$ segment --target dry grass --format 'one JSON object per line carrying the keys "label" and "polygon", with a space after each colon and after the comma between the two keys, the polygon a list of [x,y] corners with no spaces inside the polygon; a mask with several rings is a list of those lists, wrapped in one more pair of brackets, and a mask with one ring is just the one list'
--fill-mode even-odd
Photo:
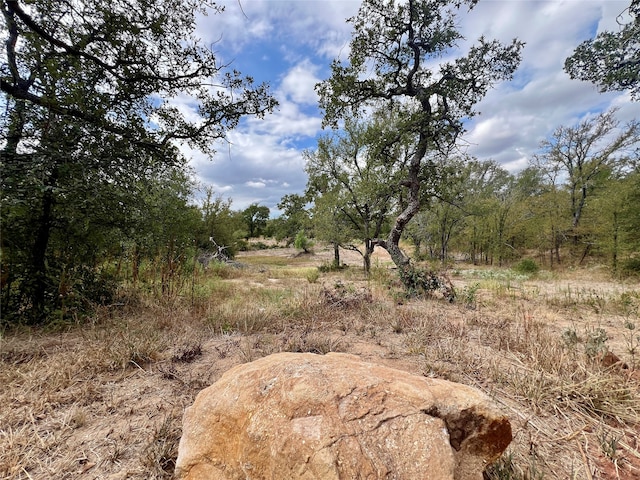
{"label": "dry grass", "polygon": [[[48,330],[20,329],[0,336],[0,479],[92,478],[165,479],[172,478],[183,412],[201,389],[216,381],[229,367],[280,351],[325,353],[339,350],[422,375],[438,377],[472,385],[490,394],[511,419],[515,438],[505,455],[486,475],[493,479],[640,479],[640,375],[638,371],[639,314],[640,296],[638,285],[614,283],[601,276],[542,274],[532,280],[504,271],[459,271],[453,278],[460,294],[455,305],[438,299],[404,299],[395,288],[392,275],[382,261],[367,281],[357,267],[308,279],[313,266],[327,262],[323,257],[279,255],[276,250],[252,256],[249,269],[214,269],[174,297],[162,301],[136,291],[123,292],[127,305],[98,312],[91,322]],[[615,352],[626,365],[605,365],[602,359],[606,350]]]}

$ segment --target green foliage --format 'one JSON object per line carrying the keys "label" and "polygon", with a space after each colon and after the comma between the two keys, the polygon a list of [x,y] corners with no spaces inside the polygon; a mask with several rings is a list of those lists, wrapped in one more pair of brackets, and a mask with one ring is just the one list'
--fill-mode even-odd
{"label": "green foliage", "polygon": [[573,78],[591,82],[598,86],[601,92],[616,90],[630,92],[632,99],[640,100],[640,63],[638,59],[638,52],[640,48],[640,1],[632,0],[629,7],[625,9],[631,17],[630,21],[622,26],[617,32],[604,31],[599,33],[595,38],[584,41],[575,50],[572,56],[568,57],[565,62],[564,70]]}
{"label": "green foliage", "polygon": [[263,233],[270,215],[270,211],[268,207],[253,203],[242,212],[242,216],[248,231],[247,238],[259,237]]}
{"label": "green foliage", "polygon": [[501,457],[492,465],[487,468],[483,475],[486,480],[543,480],[544,475],[536,465],[536,455],[533,451],[529,460],[530,464],[526,467],[524,473],[521,466],[517,465],[512,454],[505,454]]}
{"label": "green foliage", "polygon": [[471,285],[465,286],[459,296],[459,298],[462,302],[464,306],[470,309],[475,309],[477,305],[477,293],[480,287],[480,283],[477,282]]}
{"label": "green foliage", "polygon": [[512,267],[515,272],[522,275],[533,275],[537,274],[540,268],[538,264],[534,260],[530,259],[523,259],[514,266]]}
{"label": "green foliage", "polygon": [[464,270],[459,273],[466,278],[474,278],[484,280],[494,280],[502,282],[520,281],[528,279],[528,275],[519,274],[511,270],[497,269],[485,269],[479,270],[474,269],[470,270]]}
{"label": "green foliage", "polygon": [[313,245],[313,243],[308,239],[304,230],[300,230],[296,235],[294,242],[295,248],[303,250],[303,251],[308,254]]}
{"label": "green foliage", "polygon": [[[362,169],[372,176],[387,174],[388,182],[376,183],[378,191],[369,191],[369,198],[378,193],[386,212],[394,212],[394,220],[385,240],[376,240],[375,244],[387,249],[397,267],[402,268],[409,260],[398,244],[407,225],[431,196],[430,165],[439,157],[446,157],[462,130],[464,119],[475,115],[474,107],[497,82],[510,79],[518,64],[523,43],[516,40],[507,45],[481,37],[465,54],[450,61],[441,60],[456,53],[462,36],[459,30],[458,11],[467,6],[470,11],[476,4],[475,0],[452,2],[445,0],[397,2],[390,0],[364,0],[357,15],[350,20],[354,28],[347,64],[337,59],[331,64],[332,74],[329,79],[317,85],[321,107],[325,113],[322,124],[337,127],[340,121],[357,118],[368,110],[374,110],[378,122],[375,134],[364,141],[377,168],[369,168],[358,148],[344,158],[357,163],[351,174]],[[352,182],[344,183],[341,188],[349,192]],[[393,193],[387,197],[387,185]],[[376,238],[366,234],[367,239]]]}
{"label": "green foliage", "polygon": [[[424,196],[422,210],[413,217],[404,234],[414,243],[416,259],[439,260],[446,263],[455,255],[463,254],[474,264],[502,265],[519,257],[537,255],[533,261],[540,266],[584,261],[588,258],[607,259],[615,273],[623,275],[633,274],[624,267],[640,248],[640,175],[631,150],[637,146],[638,123],[634,121],[622,127],[611,111],[575,126],[559,128],[541,151],[536,164],[513,176],[493,162],[481,162],[471,159],[450,159],[427,167],[421,178],[429,178],[431,183]],[[520,276],[533,274],[534,270],[528,270]],[[567,182],[560,181],[562,171]],[[436,199],[428,197],[437,191]],[[519,273],[521,267],[516,264],[515,270]],[[567,164],[573,169],[570,176]],[[523,264],[522,268],[535,268]]]}
{"label": "green foliage", "polygon": [[556,177],[566,179],[564,185],[569,196],[566,207],[571,217],[571,229],[567,234],[578,240],[582,234],[579,228],[588,205],[587,200],[592,197],[611,171],[624,169],[627,158],[624,154],[640,142],[640,121],[631,121],[622,128],[615,116],[617,109],[611,110],[589,118],[572,127],[560,126],[553,133],[551,138],[542,142],[540,153],[535,157],[535,162],[556,185]]}
{"label": "green foliage", "polygon": [[225,263],[218,261],[214,261],[209,264],[208,269],[211,274],[222,279],[236,278],[237,273],[233,267]]}
{"label": "green foliage", "polygon": [[448,158],[445,163],[431,166],[429,176],[433,182],[428,191],[432,194],[437,192],[437,198],[430,200],[427,208],[417,214],[407,228],[407,233],[416,245],[426,251],[417,253],[433,260],[438,259],[445,265],[449,260],[452,249],[468,252],[472,263],[496,263],[500,266],[514,255],[514,245],[524,240],[518,236],[523,227],[523,213],[517,206],[525,194],[519,178],[510,174],[496,163],[492,161],[483,162],[466,158]]}
{"label": "green foliage", "polygon": [[604,354],[608,351],[608,347],[606,343],[608,339],[608,336],[605,330],[601,328],[595,328],[595,329],[587,333],[587,337],[585,343],[585,352],[588,357],[593,358],[599,355]]}
{"label": "green foliage", "polygon": [[308,175],[307,195],[314,199],[313,226],[318,238],[337,245],[348,245],[355,239],[359,239],[365,246],[363,256],[365,271],[369,271],[374,245],[370,240],[387,233],[390,217],[390,207],[399,189],[399,179],[405,159],[398,148],[396,159],[393,155],[380,156],[373,139],[379,139],[382,131],[381,119],[363,121],[348,117],[342,130],[319,138],[317,150],[303,152],[307,162],[305,169]]}
{"label": "green foliage", "polygon": [[400,270],[400,278],[409,296],[418,295],[431,295],[439,291],[450,303],[454,301],[456,297],[456,293],[451,283],[443,274],[439,274],[433,271],[409,265]]}
{"label": "green foliage", "polygon": [[294,194],[290,194],[284,196],[278,204],[278,208],[283,212],[281,216],[269,222],[268,231],[273,236],[279,241],[286,240],[288,245],[294,242],[296,236],[300,230],[308,228],[310,222],[309,213],[306,208],[307,200],[305,196]]}
{"label": "green foliage", "polygon": [[316,268],[311,270],[307,272],[306,277],[307,281],[310,283],[317,283],[318,280],[320,276],[320,270]]}
{"label": "green foliage", "polygon": [[219,195],[215,197],[212,188],[207,188],[205,192],[206,194],[201,208],[202,216],[202,225],[198,230],[198,247],[203,250],[216,252],[216,245],[225,248],[226,253],[230,258],[234,257],[237,251],[241,251],[247,249],[246,241],[243,239],[246,235],[243,229],[244,223],[241,213],[231,210],[231,200],[225,200]]}
{"label": "green foliage", "polygon": [[325,263],[319,266],[318,269],[320,272],[325,273],[339,271],[346,269],[348,266],[341,264],[342,265],[338,265],[334,262],[330,262],[332,263]]}
{"label": "green foliage", "polygon": [[622,266],[621,271],[622,274],[627,277],[640,277],[640,258],[630,258],[625,260]]}
{"label": "green foliage", "polygon": [[[23,10],[23,2],[3,2],[2,11],[7,33],[3,56],[7,60],[0,83],[7,114],[0,117],[2,171],[0,209],[2,236],[2,321],[40,323],[52,312],[64,312],[72,302],[67,292],[82,293],[85,303],[108,299],[100,274],[103,265],[130,263],[132,280],[137,281],[141,262],[150,258],[159,267],[163,290],[186,260],[201,233],[200,212],[187,202],[192,189],[189,169],[174,139],[209,152],[212,141],[220,138],[245,115],[264,115],[276,105],[265,85],[255,87],[251,79],[221,68],[211,49],[199,43],[193,35],[197,15],[206,11],[198,1],[182,0],[123,1],[83,0],[74,3],[34,0]],[[196,100],[200,117],[193,122],[165,100],[181,95]],[[208,87],[213,77],[222,88],[213,93]]]}
{"label": "green foliage", "polygon": [[250,245],[250,249],[253,250],[266,250],[272,248],[272,246],[268,245],[263,242],[252,242]]}

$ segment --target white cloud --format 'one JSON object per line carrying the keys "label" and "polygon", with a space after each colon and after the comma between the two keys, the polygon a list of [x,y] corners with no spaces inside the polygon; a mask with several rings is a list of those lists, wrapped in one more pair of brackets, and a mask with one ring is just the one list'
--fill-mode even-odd
{"label": "white cloud", "polygon": [[267,37],[276,38],[284,40],[295,49],[302,47],[311,48],[315,53],[330,59],[344,46],[348,39],[351,28],[345,21],[348,17],[353,16],[357,11],[361,1],[349,0],[306,0],[302,1],[264,0],[223,0],[217,3],[225,7],[225,12],[221,15],[212,15],[203,18],[198,30],[200,37],[210,41],[216,41],[222,34],[226,47],[237,53],[253,43]]}
{"label": "white cloud", "polygon": [[[243,74],[269,79],[280,105],[277,111],[263,119],[247,118],[237,130],[229,133],[229,144],[221,144],[212,162],[199,153],[188,152],[200,180],[233,199],[234,208],[241,209],[255,202],[268,206],[273,212],[282,195],[303,192],[306,182],[302,149],[313,145],[315,137],[320,133],[321,119],[314,87],[319,80],[328,76],[330,61],[334,58],[346,59],[351,30],[345,19],[356,14],[360,1],[346,0],[223,0],[226,10],[223,14],[203,18],[198,27],[199,35],[207,42],[221,41],[212,45],[224,62],[234,59],[239,62],[251,54],[251,60],[242,67]],[[460,46],[463,51],[481,35],[507,42],[516,37],[526,42],[522,63],[514,81],[497,85],[476,108],[482,113],[467,123],[468,152],[482,159],[492,158],[511,171],[517,171],[525,167],[541,141],[560,125],[573,125],[589,112],[598,112],[613,106],[620,107],[618,116],[623,122],[640,117],[640,103],[634,103],[623,93],[600,94],[591,83],[570,80],[563,70],[564,60],[578,44],[598,31],[617,29],[616,16],[628,6],[629,0],[482,0],[470,14],[461,13],[459,22],[467,40]],[[176,105],[186,114],[194,115],[194,105],[178,97]]]}
{"label": "white cloud", "polygon": [[627,1],[600,1],[588,0],[583,2],[565,1],[522,1],[518,2],[498,1],[481,1],[473,14],[479,14],[480,19],[474,19],[469,31],[497,37],[505,41],[515,36],[526,42],[522,62],[514,83],[505,83],[492,90],[477,107],[483,114],[470,122],[467,139],[475,145],[468,150],[481,158],[492,158],[511,169],[523,168],[537,149],[541,140],[545,138],[559,125],[574,125],[586,112],[603,110],[617,104],[623,105],[619,116],[636,117],[640,114],[640,105],[630,103],[628,97],[620,93],[599,94],[596,87],[587,82],[572,80],[563,71],[564,61],[581,41],[590,38],[597,26],[611,28],[611,18],[628,6]]}
{"label": "white cloud", "polygon": [[316,74],[320,68],[313,64],[308,60],[304,60],[288,71],[282,80],[280,89],[284,97],[295,103],[311,105],[316,105],[318,101],[318,97],[314,89],[315,85],[320,81]]}

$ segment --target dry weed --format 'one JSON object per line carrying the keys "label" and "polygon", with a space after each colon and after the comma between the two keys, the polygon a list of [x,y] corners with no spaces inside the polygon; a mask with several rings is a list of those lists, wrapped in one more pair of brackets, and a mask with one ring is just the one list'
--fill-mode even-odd
{"label": "dry weed", "polygon": [[[458,291],[466,293],[456,305],[440,300],[404,300],[399,305],[388,286],[393,274],[378,265],[367,280],[356,267],[320,275],[317,283],[307,281],[311,258],[266,257],[253,256],[250,268],[228,270],[224,266],[202,274],[180,294],[159,302],[152,291],[127,291],[125,305],[102,309],[91,322],[55,331],[23,330],[3,334],[0,344],[0,478],[15,480],[34,478],[96,478],[171,479],[184,409],[193,402],[196,394],[233,366],[281,351],[325,353],[342,350],[422,375],[435,376],[475,386],[489,394],[511,419],[515,437],[504,457],[486,473],[489,479],[640,479],[640,457],[637,433],[640,428],[640,386],[633,330],[624,325],[638,324],[637,285],[618,285],[598,277],[595,285],[574,276],[551,276],[540,273],[534,281],[486,272],[469,276],[472,282],[465,291],[466,276],[454,278]],[[602,365],[601,356],[588,353],[593,349],[618,353],[627,367]]]}

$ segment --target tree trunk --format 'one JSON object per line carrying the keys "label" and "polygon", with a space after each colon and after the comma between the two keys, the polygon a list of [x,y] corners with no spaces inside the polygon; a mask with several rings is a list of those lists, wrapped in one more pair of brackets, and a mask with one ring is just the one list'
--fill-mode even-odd
{"label": "tree trunk", "polygon": [[420,172],[423,160],[426,154],[428,142],[425,134],[421,133],[417,149],[411,159],[408,172],[408,177],[403,185],[408,187],[407,204],[404,210],[397,216],[393,226],[388,235],[386,240],[376,240],[375,243],[385,249],[389,253],[392,260],[402,275],[410,265],[410,258],[399,248],[399,243],[405,228],[410,221],[419,211],[421,203],[420,200]]}
{"label": "tree trunk", "polygon": [[471,250],[470,248],[471,254],[471,258],[470,258],[473,265],[477,265],[476,256],[476,252],[477,244],[476,240],[477,230],[476,226],[474,224],[473,231],[471,245]]}
{"label": "tree trunk", "polygon": [[367,250],[363,256],[363,266],[365,273],[366,276],[368,277],[370,273],[371,265],[371,255]]}
{"label": "tree trunk", "polygon": [[33,287],[29,295],[32,299],[34,319],[37,323],[43,320],[46,313],[46,301],[47,279],[46,253],[48,248],[52,225],[53,211],[55,200],[52,192],[54,187],[57,183],[58,173],[58,167],[54,166],[52,173],[45,185],[42,201],[41,210],[36,229],[34,242],[31,251],[31,266],[33,278]]}
{"label": "tree trunk", "polygon": [[367,276],[370,274],[371,266],[371,257],[374,251],[376,245],[372,239],[365,239],[365,250],[363,256],[363,261],[365,273]]}
{"label": "tree trunk", "polygon": [[340,266],[340,255],[339,246],[338,242],[333,244],[334,250],[334,258],[333,262],[334,268],[339,268]]}
{"label": "tree trunk", "polygon": [[613,216],[613,236],[612,259],[612,268],[614,273],[617,273],[618,267],[618,251],[619,247],[618,242],[618,233],[619,229],[617,212],[614,211]]}
{"label": "tree trunk", "polygon": [[136,242],[132,255],[132,281],[133,285],[137,285],[139,274],[140,252],[138,246]]}
{"label": "tree trunk", "polygon": [[583,253],[580,259],[579,264],[581,266],[589,253],[592,245],[591,243],[587,243],[587,244],[584,249]]}

